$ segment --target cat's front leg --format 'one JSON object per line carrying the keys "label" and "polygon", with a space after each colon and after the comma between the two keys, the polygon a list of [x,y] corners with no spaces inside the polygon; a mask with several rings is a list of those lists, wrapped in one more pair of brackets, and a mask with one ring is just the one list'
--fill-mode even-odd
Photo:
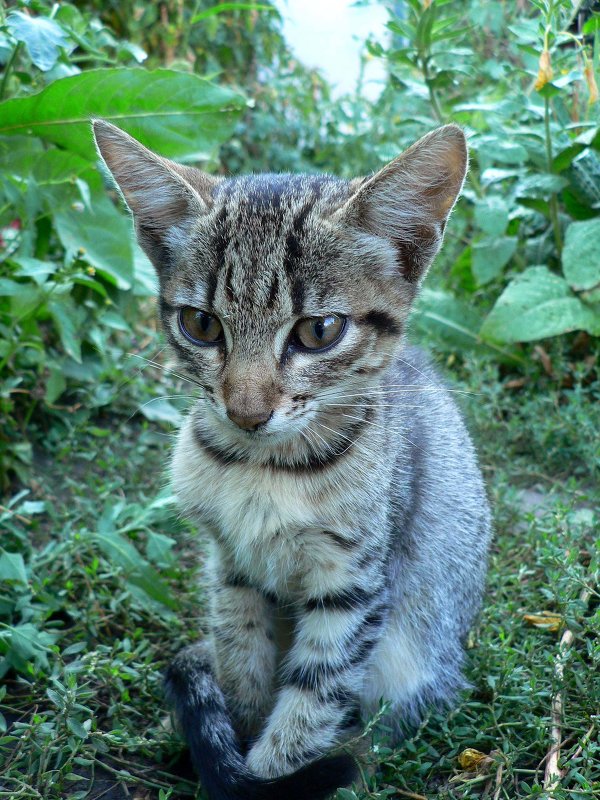
{"label": "cat's front leg", "polygon": [[276,661],[273,627],[273,599],[262,593],[236,572],[226,560],[215,557],[213,561],[213,583],[211,595],[211,629],[217,660],[217,671],[219,683],[225,695],[236,731],[243,741],[255,735],[265,719],[272,704],[273,680]]}
{"label": "cat's front leg", "polygon": [[261,777],[274,778],[294,771],[340,742],[345,728],[354,715],[367,661],[381,635],[387,611],[387,595],[382,579],[370,581],[347,575],[344,581],[337,580],[335,590],[305,595],[299,609],[293,644],[284,666],[284,682],[263,732],[248,754],[247,761],[250,770]]}

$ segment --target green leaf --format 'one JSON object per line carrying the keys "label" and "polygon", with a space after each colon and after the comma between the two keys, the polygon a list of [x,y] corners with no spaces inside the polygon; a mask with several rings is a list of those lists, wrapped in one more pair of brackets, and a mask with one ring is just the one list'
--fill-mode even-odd
{"label": "green leaf", "polygon": [[358,800],[357,796],[354,791],[344,788],[340,788],[342,789],[338,789],[336,796],[336,800]]}
{"label": "green leaf", "polygon": [[179,409],[174,406],[167,398],[157,397],[141,405],[138,410],[142,413],[145,418],[151,421],[166,422],[177,426],[181,424],[182,419],[182,415]]}
{"label": "green leaf", "polygon": [[156,572],[137,550],[130,540],[116,531],[104,526],[104,530],[97,532],[94,537],[100,548],[111,562],[122,569],[128,582],[142,589],[146,595],[171,609],[175,608],[176,604],[171,596],[167,587]]}
{"label": "green leaf", "polygon": [[549,195],[558,193],[569,184],[569,181],[563,176],[546,173],[540,173],[521,179],[517,185],[517,189],[516,193],[517,197],[529,197],[547,199]]}
{"label": "green leaf", "polygon": [[474,212],[474,219],[479,228],[490,236],[501,236],[505,231],[508,224],[509,217],[507,204],[502,198],[494,196],[476,201]]}
{"label": "green leaf", "polygon": [[499,298],[481,328],[481,336],[491,341],[511,343],[533,341],[577,330],[584,330],[593,335],[600,335],[600,314],[591,307],[586,305],[572,293],[566,281],[543,266],[530,267],[512,281]]}
{"label": "green leaf", "polygon": [[442,344],[448,346],[452,350],[473,350],[489,355],[493,350],[495,355],[514,360],[519,360],[515,355],[492,344],[482,341],[479,332],[481,325],[481,316],[470,303],[466,303],[447,292],[425,288],[420,293],[411,323],[426,336],[432,336]]}
{"label": "green leaf", "polygon": [[5,278],[0,278],[0,297],[16,297],[20,296],[24,288],[24,284]]}
{"label": "green leaf", "polygon": [[155,271],[153,266],[146,255],[141,249],[135,240],[133,244],[134,252],[134,293],[136,296],[149,297],[155,297],[158,293],[158,283]]}
{"label": "green leaf", "polygon": [[66,353],[79,363],[81,363],[81,342],[78,333],[78,328],[82,321],[82,309],[77,308],[71,298],[66,296],[62,296],[55,299],[51,297],[47,304],[48,310],[52,317],[57,328],[62,345]]}
{"label": "green leaf", "polygon": [[26,500],[18,506],[18,512],[29,516],[37,514],[44,513],[46,509],[46,505],[45,501],[40,501]]}
{"label": "green leaf", "polygon": [[134,272],[131,223],[124,214],[120,213],[108,197],[98,196],[93,198],[92,209],[64,209],[56,214],[54,218],[58,235],[70,258],[80,255],[120,289],[131,289]]}
{"label": "green leaf", "polygon": [[172,550],[176,542],[174,538],[152,531],[148,531],[147,536],[148,536],[146,548],[146,552],[148,559],[158,564],[169,564],[173,562],[174,558]]}
{"label": "green leaf", "polygon": [[16,275],[20,277],[30,277],[36,284],[41,285],[45,282],[46,278],[57,271],[57,266],[56,264],[29,257],[20,256],[11,259],[11,263],[15,264],[17,267]]}
{"label": "green leaf", "polygon": [[114,68],[90,71],[54,81],[38,94],[8,100],[0,104],[0,134],[8,135],[29,133],[55,143],[93,162],[97,157],[91,135],[89,119],[99,117],[111,121],[162,155],[183,160],[196,160],[208,158],[217,147],[231,135],[238,116],[245,105],[244,99],[230,89],[219,87],[195,75],[166,69],[150,70]]}
{"label": "green leaf", "polygon": [[64,30],[53,20],[43,17],[34,17],[19,11],[13,11],[7,16],[6,23],[11,33],[17,41],[24,43],[32,61],[41,71],[48,71],[53,67],[60,54],[60,48],[68,45],[69,39]]}
{"label": "green leaf", "polygon": [[48,668],[47,654],[50,647],[57,640],[57,634],[53,634],[37,629],[32,623],[25,623],[21,625],[7,626],[0,630],[0,651],[8,654],[10,662],[18,668],[24,667],[24,662],[32,660],[39,666]]}
{"label": "green leaf", "polygon": [[510,260],[516,250],[518,242],[517,237],[498,237],[498,238],[482,240],[472,245],[472,271],[479,285],[484,285],[500,275],[504,267]]}
{"label": "green leaf", "polygon": [[43,156],[45,151],[43,142],[39,139],[29,136],[24,135],[20,136],[15,135],[0,137],[0,170],[8,175],[17,175],[23,177],[29,175],[33,164],[37,161],[38,157]]}
{"label": "green leaf", "polygon": [[66,379],[61,369],[55,368],[51,368],[49,376],[46,382],[45,394],[44,398],[47,404],[54,404],[56,401],[65,390],[67,385]]}
{"label": "green leaf", "polygon": [[204,10],[192,17],[189,24],[192,25],[209,17],[226,12],[231,11],[245,10],[266,11],[272,13],[277,13],[277,10],[272,6],[263,4],[236,2],[225,2]]}
{"label": "green leaf", "polygon": [[554,172],[560,172],[567,168],[572,162],[586,147],[586,145],[580,142],[575,143],[570,145],[556,155],[553,160],[552,167]]}
{"label": "green leaf", "polygon": [[506,136],[502,139],[492,135],[480,137],[475,144],[480,158],[485,164],[489,161],[505,164],[521,164],[527,160],[527,151],[523,146],[512,141],[510,137]]}
{"label": "green leaf", "polygon": [[74,181],[76,177],[80,175],[90,168],[89,162],[73,153],[53,148],[47,150],[44,154],[38,157],[32,166],[31,173],[38,184],[42,185],[63,183],[69,181]]}
{"label": "green leaf", "polygon": [[600,285],[600,218],[596,217],[586,221],[573,222],[567,227],[562,255],[562,266],[564,275],[571,287],[576,290],[589,290]]}
{"label": "green leaf", "polygon": [[0,581],[12,581],[27,584],[27,574],[23,556],[19,553],[12,553],[0,548]]}
{"label": "green leaf", "polygon": [[[83,724],[76,719],[72,717],[67,717],[67,726],[71,732],[79,738],[83,740],[87,738],[89,734],[89,727],[91,727],[91,721],[87,719],[86,723],[88,723],[88,728],[84,727],[85,723]],[[76,776],[76,779],[80,779],[80,776]]]}

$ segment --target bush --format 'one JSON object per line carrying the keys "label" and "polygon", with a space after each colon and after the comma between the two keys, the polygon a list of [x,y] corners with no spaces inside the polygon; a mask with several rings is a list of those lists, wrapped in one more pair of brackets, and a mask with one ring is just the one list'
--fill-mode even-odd
{"label": "bush", "polygon": [[390,80],[370,116],[383,121],[378,147],[388,157],[393,139],[409,140],[442,122],[456,121],[470,133],[471,165],[469,180],[453,224],[442,263],[447,268],[437,290],[425,289],[416,323],[454,349],[491,348],[499,358],[522,359],[524,351],[510,346],[582,330],[587,335],[600,336],[600,146],[598,93],[595,80],[599,54],[600,15],[574,17],[573,6],[568,0],[537,0],[523,12],[520,4],[490,4],[474,0],[470,2],[422,3],[417,0],[407,0],[404,19],[394,17],[388,26],[395,39],[389,49],[371,42],[370,54],[388,61]]}
{"label": "bush", "polygon": [[113,120],[153,149],[180,160],[210,160],[219,145],[229,137],[245,101],[238,93],[215,85],[195,75],[167,69],[145,70],[136,66],[146,58],[140,46],[118,38],[93,14],[65,3],[57,7],[37,3],[35,15],[25,9],[11,11],[2,22],[0,45],[5,67],[0,86],[0,308],[0,413],[7,422],[0,435],[0,486],[6,488],[10,474],[26,479],[32,444],[43,432],[47,443],[61,438],[66,426],[79,422],[97,409],[114,402],[125,373],[125,354],[143,339],[143,299],[154,293],[150,264],[132,241],[129,219],[106,195],[90,133],[88,119],[97,116]]}

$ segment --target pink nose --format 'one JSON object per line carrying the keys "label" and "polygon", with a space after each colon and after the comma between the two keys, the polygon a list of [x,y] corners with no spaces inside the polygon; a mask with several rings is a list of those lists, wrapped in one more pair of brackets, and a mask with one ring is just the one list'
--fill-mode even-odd
{"label": "pink nose", "polygon": [[228,410],[227,415],[237,426],[245,430],[250,431],[256,430],[267,422],[271,418],[273,411],[268,411],[253,415],[246,415],[236,414],[235,412]]}

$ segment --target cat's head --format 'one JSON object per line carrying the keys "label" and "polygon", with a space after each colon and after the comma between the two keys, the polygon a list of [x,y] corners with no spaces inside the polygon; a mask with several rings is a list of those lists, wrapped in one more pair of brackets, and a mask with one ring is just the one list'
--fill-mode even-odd
{"label": "cat's head", "polygon": [[281,441],[298,435],[318,413],[335,413],[332,403],[357,394],[364,387],[373,385],[398,350],[409,311],[419,285],[440,246],[445,224],[463,183],[467,165],[466,139],[459,128],[450,124],[430,133],[374,175],[349,181],[326,176],[261,175],[227,179],[210,176],[159,157],[119,129],[103,121],[93,123],[98,149],[132,212],[139,242],[156,268],[160,284],[160,310],[167,339],[188,373],[203,386],[209,415],[222,436],[248,441]]}

